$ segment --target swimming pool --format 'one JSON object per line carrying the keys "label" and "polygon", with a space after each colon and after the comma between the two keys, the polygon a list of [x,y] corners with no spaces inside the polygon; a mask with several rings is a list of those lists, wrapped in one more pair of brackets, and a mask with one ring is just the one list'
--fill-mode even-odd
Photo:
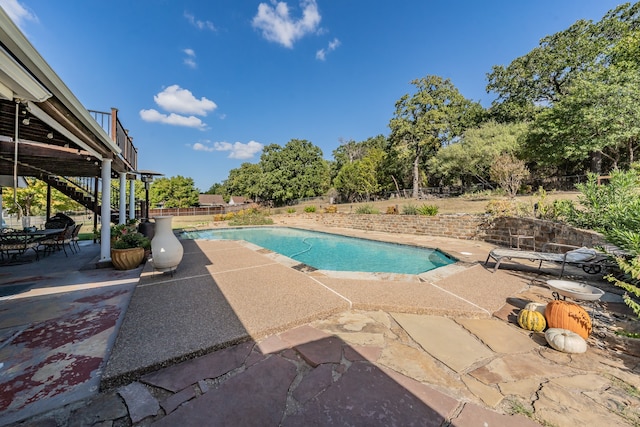
{"label": "swimming pool", "polygon": [[399,244],[382,242],[327,233],[282,227],[249,227],[183,232],[183,238],[217,240],[243,240],[273,251],[320,270],[352,271],[379,273],[420,274],[433,269],[455,263],[457,260],[438,250]]}

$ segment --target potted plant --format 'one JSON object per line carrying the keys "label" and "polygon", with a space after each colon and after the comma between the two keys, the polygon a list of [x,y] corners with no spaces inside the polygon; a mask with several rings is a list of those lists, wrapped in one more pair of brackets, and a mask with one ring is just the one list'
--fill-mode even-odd
{"label": "potted plant", "polygon": [[125,224],[119,224],[111,227],[111,260],[115,269],[122,270],[127,270],[135,268],[141,264],[145,257],[145,252],[150,250],[150,240],[138,231],[136,221],[131,220]]}

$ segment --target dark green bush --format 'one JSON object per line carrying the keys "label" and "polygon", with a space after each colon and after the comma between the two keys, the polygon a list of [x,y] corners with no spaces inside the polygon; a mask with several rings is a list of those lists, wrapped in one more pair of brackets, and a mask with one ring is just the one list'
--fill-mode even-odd
{"label": "dark green bush", "polygon": [[616,262],[624,276],[607,275],[607,279],[615,285],[626,291],[623,297],[626,304],[640,317],[640,288],[637,284],[640,277],[640,178],[637,166],[628,171],[612,171],[609,181],[602,184],[598,182],[598,176],[590,174],[586,183],[577,185],[582,194],[578,197],[579,207],[572,204],[566,204],[562,206],[564,219],[571,224],[583,228],[588,228],[601,232],[609,242],[620,247],[629,253],[630,257],[617,257]]}

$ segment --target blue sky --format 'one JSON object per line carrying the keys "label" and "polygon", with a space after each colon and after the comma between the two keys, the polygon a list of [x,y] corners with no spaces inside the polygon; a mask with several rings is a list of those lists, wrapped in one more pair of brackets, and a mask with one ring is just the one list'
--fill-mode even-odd
{"label": "blue sky", "polygon": [[579,19],[600,20],[607,11],[624,2],[603,0],[407,0],[397,1],[367,0],[217,0],[213,1],[141,0],[0,0],[0,5],[12,16],[29,40],[87,109],[106,111],[118,107],[120,120],[130,131],[139,154],[139,169],[155,170],[168,177],[180,175],[193,178],[197,188],[203,191],[227,178],[229,171],[245,162],[258,163],[263,146],[274,143],[283,146],[292,139],[305,139],[320,147],[327,160],[342,141],[361,141],[380,134],[387,135],[396,100],[415,89],[409,81],[432,74],[450,79],[465,97],[489,106],[493,98],[486,91],[486,75],[493,65],[505,65],[537,46],[540,38],[565,29]]}

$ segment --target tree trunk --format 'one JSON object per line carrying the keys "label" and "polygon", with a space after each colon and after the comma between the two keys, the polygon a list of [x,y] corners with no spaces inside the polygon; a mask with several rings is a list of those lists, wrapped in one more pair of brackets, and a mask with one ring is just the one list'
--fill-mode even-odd
{"label": "tree trunk", "polygon": [[421,156],[421,150],[419,146],[416,149],[416,153],[413,164],[413,183],[412,198],[417,199],[419,196],[419,186],[420,182],[419,175],[419,164]]}
{"label": "tree trunk", "polygon": [[[393,180],[395,184],[396,189],[398,194],[399,197],[400,195],[400,191],[399,186],[397,181],[393,175],[391,175],[391,177]],[[402,196],[404,196],[403,194]]]}
{"label": "tree trunk", "polygon": [[591,158],[591,171],[596,174],[600,175],[601,174],[602,166],[602,153],[599,151],[597,151],[592,153]]}

